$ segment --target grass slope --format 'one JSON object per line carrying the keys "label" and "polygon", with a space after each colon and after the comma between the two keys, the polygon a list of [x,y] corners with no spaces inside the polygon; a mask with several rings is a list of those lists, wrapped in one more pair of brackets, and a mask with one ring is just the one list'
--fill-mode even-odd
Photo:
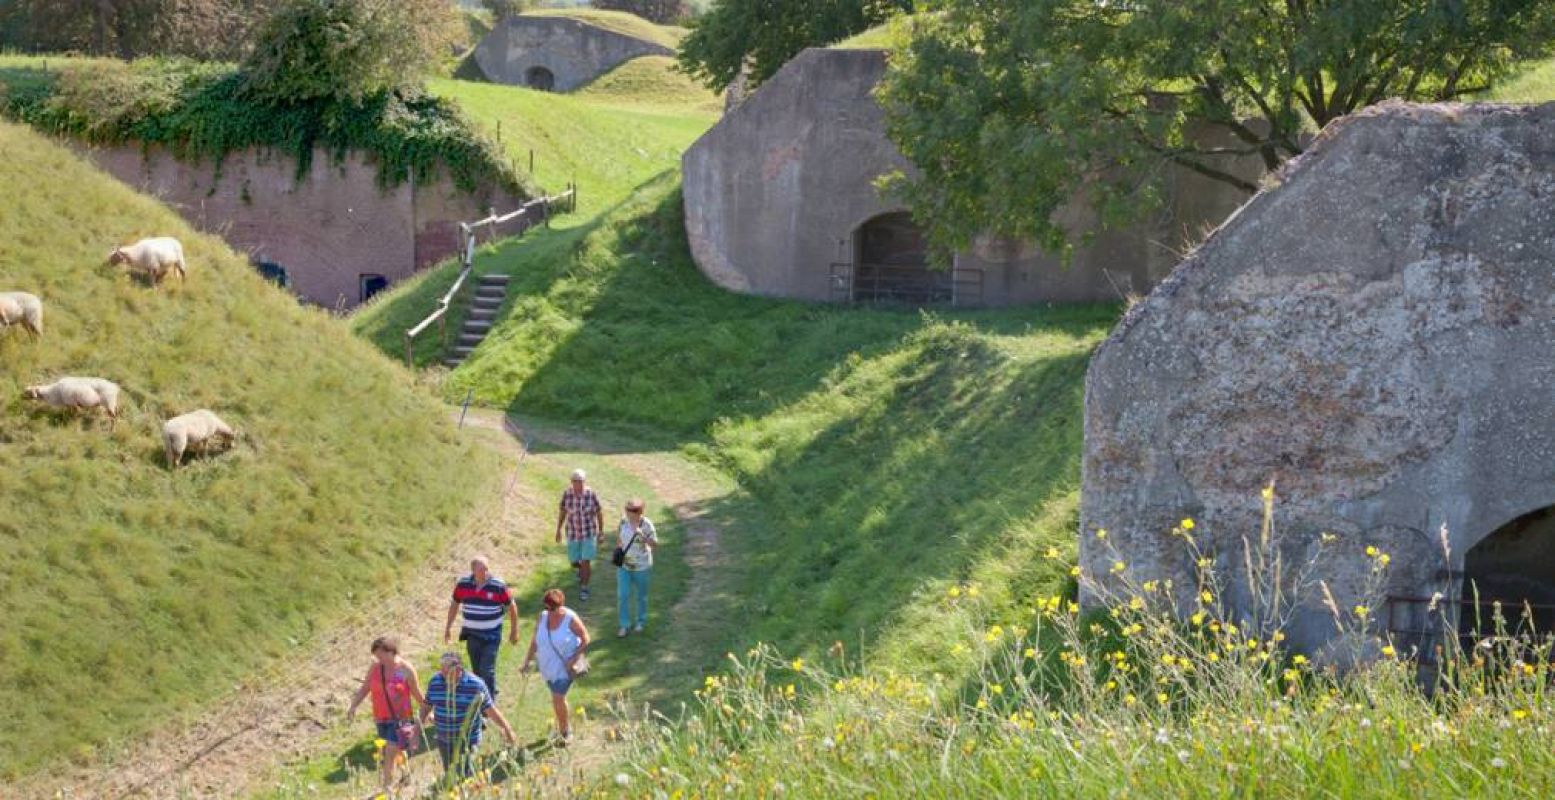
{"label": "grass slope", "polygon": [[[169,209],[116,183],[66,150],[23,128],[0,122],[0,181],[9,191],[0,209],[0,288],[35,292],[45,300],[47,336],[37,344],[11,330],[0,334],[0,615],[0,701],[10,712],[8,745],[0,751],[0,776],[19,774],[57,756],[80,756],[197,704],[210,704],[239,676],[327,623],[340,603],[369,600],[396,563],[424,552],[457,523],[492,464],[489,456],[457,443],[436,404],[416,394],[411,379],[322,313],[306,310],[258,278],[241,258],[214,238],[195,233]],[[113,434],[101,423],[40,412],[20,398],[22,386],[66,374],[106,376],[125,387],[123,418]],[[235,452],[172,473],[163,466],[159,436],[163,418],[201,407],[212,407],[247,435]],[[191,266],[188,286],[154,290],[102,266],[107,248],[152,233],[181,237]]]}
{"label": "grass slope", "polygon": [[[471,81],[443,80],[432,82],[432,91],[457,103],[465,115],[496,137],[520,170],[528,170],[530,152],[534,154],[533,182],[552,195],[572,181],[579,186],[578,213],[560,217],[553,223],[558,229],[588,228],[645,183],[678,166],[681,153],[716,121],[716,115],[695,108],[697,95],[671,93],[659,105],[621,107],[622,93],[605,86],[576,95],[563,95]],[[415,279],[402,282],[357,311],[352,324],[358,333],[385,350],[403,357],[403,332],[427,315],[458,274],[455,264],[446,264]],[[419,366],[439,362],[443,351],[435,335],[418,339],[415,355]],[[459,305],[449,317],[449,330],[459,330],[465,309]],[[551,237],[541,248],[556,248],[560,240]],[[483,271],[496,262],[483,259]]]}
{"label": "grass slope", "polygon": [[1497,87],[1485,95],[1483,99],[1498,102],[1523,103],[1541,103],[1555,101],[1555,58],[1529,64],[1521,74]]}
{"label": "grass slope", "polygon": [[948,581],[978,580],[987,596],[1009,603],[1063,586],[1068,577],[1057,566],[1032,568],[1022,553],[1050,546],[1069,548],[1077,497],[1081,388],[1087,355],[1115,318],[1112,306],[943,313],[848,309],[735,295],[713,287],[690,265],[675,180],[664,177],[589,227],[543,232],[481,254],[476,268],[514,274],[516,301],[479,350],[446,380],[446,394],[551,417],[649,429],[735,476],[748,496],[722,514],[742,521],[736,541],[744,590],[722,610],[731,649],[764,639],[809,653],[843,639],[851,649],[863,639],[880,657],[905,666],[942,658],[928,644],[963,620],[940,613],[938,600]]}
{"label": "grass slope", "polygon": [[721,98],[678,69],[675,59],[669,56],[644,56],[625,62],[577,91],[573,95],[606,104],[633,107],[647,107],[662,110],[682,109],[705,114],[717,114],[724,108]]}

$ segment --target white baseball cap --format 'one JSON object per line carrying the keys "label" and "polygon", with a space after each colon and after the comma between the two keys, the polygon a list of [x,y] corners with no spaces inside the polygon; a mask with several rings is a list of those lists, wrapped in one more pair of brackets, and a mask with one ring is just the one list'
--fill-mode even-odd
{"label": "white baseball cap", "polygon": [[571,480],[580,481],[586,480],[586,472],[580,468],[574,470],[571,474]]}

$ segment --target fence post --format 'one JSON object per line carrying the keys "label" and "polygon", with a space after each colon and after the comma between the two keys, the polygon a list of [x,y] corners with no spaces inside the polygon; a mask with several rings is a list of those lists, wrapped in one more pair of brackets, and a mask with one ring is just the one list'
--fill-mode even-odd
{"label": "fence post", "polygon": [[533,176],[535,168],[535,158],[534,151],[531,147],[528,152],[529,158],[529,167],[528,171],[531,176]]}

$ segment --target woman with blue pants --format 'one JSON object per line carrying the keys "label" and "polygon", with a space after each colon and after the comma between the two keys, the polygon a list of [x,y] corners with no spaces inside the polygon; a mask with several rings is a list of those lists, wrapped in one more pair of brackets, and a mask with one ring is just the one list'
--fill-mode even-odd
{"label": "woman with blue pants", "polygon": [[[624,551],[624,559],[617,571],[618,616],[619,620],[618,638],[627,636],[629,629],[642,632],[646,624],[648,611],[648,593],[652,569],[653,554],[658,543],[654,526],[643,514],[644,502],[641,498],[633,498],[626,503],[625,516],[618,529],[618,547]],[[635,625],[628,606],[635,592],[637,602]]]}

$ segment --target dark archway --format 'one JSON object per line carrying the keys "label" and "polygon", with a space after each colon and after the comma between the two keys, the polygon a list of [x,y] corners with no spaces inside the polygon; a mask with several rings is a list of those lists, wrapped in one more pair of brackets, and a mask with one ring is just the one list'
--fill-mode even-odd
{"label": "dark archway", "polygon": [[527,87],[537,90],[549,92],[554,90],[555,83],[554,73],[544,66],[535,66],[525,70],[524,82]]}
{"label": "dark archway", "polygon": [[1555,505],[1532,511],[1504,524],[1465,552],[1462,578],[1462,602],[1458,625],[1460,633],[1467,637],[1495,632],[1494,616],[1498,605],[1508,632],[1534,632],[1544,636],[1555,629]]}
{"label": "dark archway", "polygon": [[360,274],[359,278],[360,290],[360,301],[365,302],[375,295],[388,287],[389,281],[385,276],[377,274]]}
{"label": "dark archway", "polygon": [[266,261],[255,262],[255,267],[262,277],[284,289],[291,289],[291,280],[287,269],[283,266],[274,262]]}
{"label": "dark archway", "polygon": [[927,305],[954,302],[952,271],[930,269],[925,234],[907,212],[893,212],[877,216],[860,225],[854,234],[854,264],[852,286],[852,299],[859,302],[890,302]]}

